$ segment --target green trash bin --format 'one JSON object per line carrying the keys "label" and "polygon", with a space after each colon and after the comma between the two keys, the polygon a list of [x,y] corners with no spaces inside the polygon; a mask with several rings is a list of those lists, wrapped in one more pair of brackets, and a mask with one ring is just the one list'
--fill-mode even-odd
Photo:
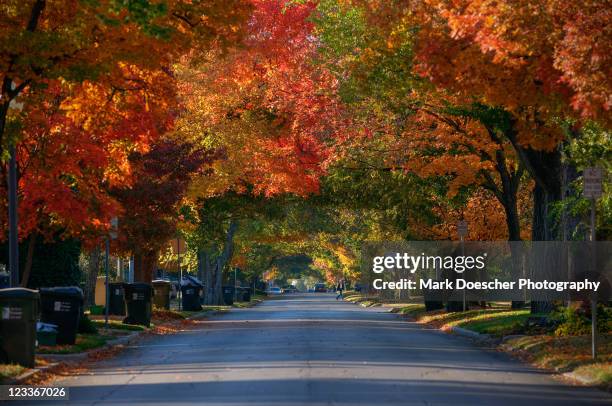
{"label": "green trash bin", "polygon": [[39,305],[40,297],[38,291],[22,288],[9,288],[0,290],[0,363],[16,363],[28,367],[34,367],[35,362],[36,326],[39,310]]}
{"label": "green trash bin", "polygon": [[57,326],[52,324],[38,322],[37,325],[37,344],[40,348],[40,346],[57,346],[57,337],[58,333],[57,330]]}
{"label": "green trash bin", "polygon": [[152,309],[152,302],[151,302],[153,290],[151,285],[143,283],[133,283],[124,285],[125,298],[127,306],[127,316],[123,321],[124,324],[130,324],[143,325],[148,327],[150,324]]}
{"label": "green trash bin", "polygon": [[82,290],[78,287],[64,287],[40,288],[41,316],[41,322],[46,323],[53,324],[58,327],[57,344],[75,344],[80,319],[83,313],[83,302],[84,298]]}
{"label": "green trash bin", "polygon": [[158,308],[170,310],[170,297],[171,283],[166,280],[153,280],[152,284],[154,292],[153,299],[153,305]]}

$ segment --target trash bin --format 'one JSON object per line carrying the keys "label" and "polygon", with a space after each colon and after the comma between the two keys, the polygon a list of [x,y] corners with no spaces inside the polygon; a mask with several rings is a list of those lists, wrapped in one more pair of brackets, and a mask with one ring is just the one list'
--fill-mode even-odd
{"label": "trash bin", "polygon": [[164,280],[153,280],[152,284],[154,292],[153,299],[153,305],[158,308],[170,310],[170,298],[171,282]]}
{"label": "trash bin", "polygon": [[58,327],[56,325],[52,324],[38,322],[36,325],[36,332],[37,342],[38,346],[56,346],[57,342]]}
{"label": "trash bin", "polygon": [[122,316],[126,315],[126,307],[124,295],[124,282],[115,282],[113,283],[109,283],[110,294],[109,303],[109,314]]}
{"label": "trash bin", "polygon": [[203,288],[202,284],[194,278],[184,278],[181,284],[182,309],[188,311],[198,311],[202,309],[200,302],[200,293]]}
{"label": "trash bin", "polygon": [[124,287],[125,299],[127,307],[127,316],[123,321],[124,324],[135,324],[148,326],[150,325],[152,305],[151,301],[152,297],[152,286],[144,283],[132,283],[130,284],[125,284]]}
{"label": "trash bin", "polygon": [[53,324],[58,326],[57,344],[75,344],[80,318],[83,312],[83,300],[84,298],[82,290],[78,287],[64,287],[42,288],[39,290],[40,294],[41,308],[41,322]]}
{"label": "trash bin", "polygon": [[445,305],[444,306],[443,295],[436,291],[429,289],[423,289],[423,294],[426,311],[431,311],[444,309]]}
{"label": "trash bin", "polygon": [[238,288],[237,297],[239,301],[247,302],[251,302],[251,289],[248,287],[240,287]]}
{"label": "trash bin", "polygon": [[10,288],[10,275],[6,272],[0,272],[0,289]]}
{"label": "trash bin", "polygon": [[28,367],[34,367],[35,348],[36,340],[36,326],[39,310],[39,303],[40,297],[38,291],[22,288],[9,288],[0,290],[0,363],[16,363]]}
{"label": "trash bin", "polygon": [[233,305],[234,301],[234,293],[235,287],[233,286],[228,285],[222,287],[223,293],[223,298],[226,305]]}
{"label": "trash bin", "polygon": [[106,305],[106,276],[99,276],[96,280],[94,300],[94,305],[105,307]]}

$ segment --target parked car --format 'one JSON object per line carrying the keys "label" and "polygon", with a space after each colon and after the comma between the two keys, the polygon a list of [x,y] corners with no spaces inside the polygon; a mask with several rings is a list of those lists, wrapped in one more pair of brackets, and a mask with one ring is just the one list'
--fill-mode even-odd
{"label": "parked car", "polygon": [[283,293],[295,293],[299,292],[297,288],[294,286],[291,285],[287,286],[282,289]]}
{"label": "parked car", "polygon": [[327,288],[325,284],[323,283],[318,283],[316,284],[315,285],[314,292],[319,293],[325,293],[327,292]]}
{"label": "parked car", "polygon": [[265,292],[269,295],[279,295],[283,293],[280,287],[272,287],[270,288]]}

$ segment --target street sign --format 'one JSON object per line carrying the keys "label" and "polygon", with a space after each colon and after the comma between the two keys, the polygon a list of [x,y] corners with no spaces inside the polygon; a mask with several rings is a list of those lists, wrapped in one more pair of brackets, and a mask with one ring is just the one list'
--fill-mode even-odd
{"label": "street sign", "polygon": [[602,194],[602,185],[603,173],[602,168],[598,167],[590,167],[584,169],[583,176],[583,193],[585,197],[592,199],[598,199]]}
{"label": "street sign", "polygon": [[457,232],[460,237],[465,237],[468,233],[468,225],[467,221],[462,220],[458,222],[457,223]]}

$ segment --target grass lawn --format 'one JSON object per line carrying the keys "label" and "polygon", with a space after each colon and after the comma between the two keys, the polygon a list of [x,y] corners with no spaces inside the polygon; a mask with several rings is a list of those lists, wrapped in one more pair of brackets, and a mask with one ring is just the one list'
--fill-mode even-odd
{"label": "grass lawn", "polygon": [[357,303],[363,307],[367,307],[378,306],[382,304],[381,300],[375,297],[366,297],[359,294],[344,294],[344,300],[347,301]]}
{"label": "grass lawn", "polygon": [[11,378],[14,378],[20,375],[28,369],[20,365],[12,364],[0,364],[0,383],[4,382]]}
{"label": "grass lawn", "polygon": [[[75,344],[71,345],[41,346],[37,349],[37,354],[70,354],[79,353],[104,346],[109,341],[119,337],[128,334],[127,329],[115,329],[115,326],[111,324],[111,329],[107,330],[101,328],[97,334],[77,334],[76,340]],[[131,326],[134,327],[143,327],[141,326]]]}
{"label": "grass lawn", "polygon": [[[109,320],[109,327],[115,330],[138,331],[142,331],[147,330],[147,327],[139,325],[135,325],[123,324],[122,321],[116,320]],[[105,324],[104,320],[92,320],[92,322],[96,327],[100,328],[104,328]]]}
{"label": "grass lawn", "polygon": [[[7,383],[9,379],[17,377],[27,371],[28,371],[28,368],[15,364],[0,364],[0,384]],[[35,367],[43,367],[48,365],[50,363],[47,361],[42,359],[36,358],[35,361]]]}
{"label": "grass lawn", "polygon": [[98,334],[77,334],[76,343],[72,345],[40,346],[37,350],[37,354],[69,354],[78,353],[103,346],[113,336],[105,336]]}
{"label": "grass lawn", "polygon": [[443,310],[426,312],[423,304],[410,304],[401,308],[400,313],[416,319],[418,323],[423,323],[431,325],[441,329],[447,329],[451,327],[460,327],[480,333],[501,336],[515,334],[519,332],[524,323],[531,315],[528,309],[514,310],[499,308],[476,309],[463,312],[453,312],[449,313]]}
{"label": "grass lawn", "polygon": [[592,380],[594,384],[606,386],[608,389],[612,389],[612,333],[598,335],[598,359],[595,363],[591,358],[591,335],[559,337],[545,335],[525,336],[511,339],[502,345],[502,349],[515,353],[539,367],[551,369],[560,372],[570,372]]}
{"label": "grass lawn", "polygon": [[250,302],[234,302],[232,306],[232,307],[237,308],[247,308],[252,306],[256,303]]}
{"label": "grass lawn", "polygon": [[467,321],[460,321],[455,324],[456,326],[468,329],[483,334],[490,334],[496,336],[504,336],[519,333],[529,317],[533,316],[528,309],[523,310],[498,311],[484,312],[470,317]]}

